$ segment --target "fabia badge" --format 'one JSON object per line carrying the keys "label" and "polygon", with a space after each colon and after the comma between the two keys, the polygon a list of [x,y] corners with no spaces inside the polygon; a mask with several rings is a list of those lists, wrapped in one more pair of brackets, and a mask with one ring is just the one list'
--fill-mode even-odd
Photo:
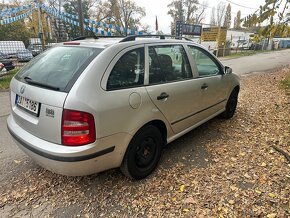
{"label": "fabia badge", "polygon": [[20,89],[20,93],[23,94],[25,90],[25,86],[23,85]]}
{"label": "fabia badge", "polygon": [[46,116],[54,118],[55,113],[53,109],[47,108],[46,109]]}

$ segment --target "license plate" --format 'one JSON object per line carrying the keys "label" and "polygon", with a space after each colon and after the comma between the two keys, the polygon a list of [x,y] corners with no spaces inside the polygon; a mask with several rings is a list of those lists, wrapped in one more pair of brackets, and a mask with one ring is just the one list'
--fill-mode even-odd
{"label": "license plate", "polygon": [[29,112],[37,116],[39,111],[39,105],[40,105],[39,103],[26,98],[22,96],[16,95],[16,105],[23,109],[24,109]]}

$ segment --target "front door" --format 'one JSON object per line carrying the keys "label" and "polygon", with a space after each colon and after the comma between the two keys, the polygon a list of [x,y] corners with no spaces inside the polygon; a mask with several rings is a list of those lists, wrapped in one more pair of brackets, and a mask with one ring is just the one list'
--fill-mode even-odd
{"label": "front door", "polygon": [[193,125],[201,120],[200,114],[196,114],[196,112],[202,110],[202,106],[200,103],[202,100],[202,93],[199,86],[195,85],[200,82],[192,77],[193,76],[187,56],[184,47],[180,44],[175,45],[164,45],[150,46],[148,47],[149,67],[149,83],[146,88],[149,95],[153,102],[163,114],[171,125],[174,132],[178,133]]}
{"label": "front door", "polygon": [[205,118],[210,116],[216,113],[225,108],[226,103],[227,89],[227,78],[223,75],[223,71],[219,63],[217,63],[216,59],[210,54],[205,50],[195,46],[188,46],[193,58],[194,63],[197,67],[199,84],[201,86],[202,94],[202,103],[204,110],[204,114]]}

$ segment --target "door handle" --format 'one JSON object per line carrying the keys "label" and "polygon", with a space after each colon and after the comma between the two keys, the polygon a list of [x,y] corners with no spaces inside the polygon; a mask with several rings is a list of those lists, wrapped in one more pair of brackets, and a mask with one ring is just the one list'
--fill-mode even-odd
{"label": "door handle", "polygon": [[208,86],[205,82],[201,87],[201,89],[207,89],[208,87]]}
{"label": "door handle", "polygon": [[166,92],[162,92],[158,97],[157,95],[157,100],[162,100],[168,98],[169,96]]}

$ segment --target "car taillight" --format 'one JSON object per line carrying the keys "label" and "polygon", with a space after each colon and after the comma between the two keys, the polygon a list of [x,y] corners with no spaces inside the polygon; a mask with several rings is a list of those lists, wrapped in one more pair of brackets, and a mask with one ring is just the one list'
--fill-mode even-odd
{"label": "car taillight", "polygon": [[63,112],[62,121],[62,144],[70,146],[78,146],[88,144],[94,142],[96,139],[95,127],[94,118],[91,114],[85,112],[70,110],[66,110],[66,108]]}

